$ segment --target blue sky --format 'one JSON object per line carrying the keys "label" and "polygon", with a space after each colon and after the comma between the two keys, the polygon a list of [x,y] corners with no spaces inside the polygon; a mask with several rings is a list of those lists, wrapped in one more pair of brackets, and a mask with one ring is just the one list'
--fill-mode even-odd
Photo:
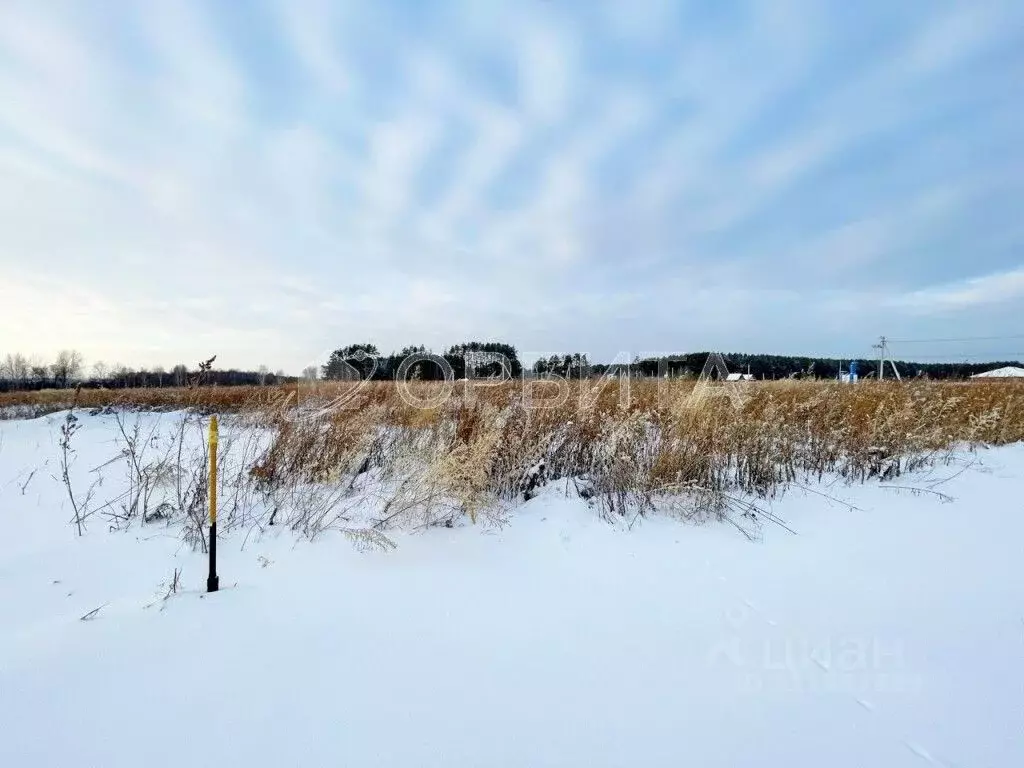
{"label": "blue sky", "polygon": [[[1024,7],[1018,2],[801,2],[793,0],[726,2],[520,0],[516,2],[330,2],[326,0],[79,2],[2,0],[0,12],[0,351],[52,356],[60,348],[77,347],[90,361],[167,366],[216,354],[225,366],[300,369],[337,345],[370,339],[385,351],[416,343],[437,349],[472,338],[513,342],[526,357],[579,350],[605,361],[619,354],[700,350],[866,355],[878,334],[907,339],[1024,335]],[[900,357],[1024,356],[1024,338],[897,347]]]}

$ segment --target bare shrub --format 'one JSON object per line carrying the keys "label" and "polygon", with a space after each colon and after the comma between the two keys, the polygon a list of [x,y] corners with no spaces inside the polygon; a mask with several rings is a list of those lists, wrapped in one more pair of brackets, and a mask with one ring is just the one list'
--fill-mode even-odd
{"label": "bare shrub", "polygon": [[[133,406],[185,408],[170,437],[154,434],[118,417],[129,489],[121,515],[146,522],[158,513],[182,521],[187,542],[205,550],[207,469],[204,414],[212,410],[230,414],[219,449],[220,530],[246,529],[248,536],[279,525],[311,539],[334,529],[361,545],[390,547],[384,531],[465,523],[503,524],[513,504],[528,500],[556,481],[588,501],[602,516],[631,523],[654,509],[694,522],[725,520],[752,536],[764,522],[783,525],[758,504],[795,484],[809,485],[831,475],[850,482],[887,481],[951,459],[957,450],[1024,440],[1024,385],[1013,382],[866,382],[853,386],[830,382],[791,381],[755,383],[733,398],[723,384],[701,386],[685,381],[616,382],[571,381],[568,400],[529,408],[520,381],[470,388],[468,381],[448,400],[420,408],[387,382],[369,382],[353,393],[349,383],[320,382],[302,396],[289,387],[205,388],[198,379],[187,389],[164,388],[139,395]],[[413,381],[406,390],[425,401],[438,392],[439,384]],[[344,390],[353,395],[340,407],[326,408]]]}
{"label": "bare shrub", "polygon": [[75,462],[77,454],[72,445],[74,437],[81,427],[80,421],[74,412],[74,400],[61,425],[59,444],[60,451],[59,464],[61,475],[61,480],[65,488],[73,513],[72,521],[79,536],[83,535],[86,522],[93,513],[91,505],[97,483],[92,483],[80,497],[76,492],[75,486],[71,478],[71,469]]}

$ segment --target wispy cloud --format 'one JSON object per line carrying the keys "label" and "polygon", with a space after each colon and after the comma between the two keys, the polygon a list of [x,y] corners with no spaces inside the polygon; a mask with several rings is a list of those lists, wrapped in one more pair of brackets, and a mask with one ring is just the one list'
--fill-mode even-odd
{"label": "wispy cloud", "polygon": [[[839,351],[879,333],[951,318],[967,333],[987,331],[995,313],[1024,308],[1020,272],[1023,153],[1015,74],[1024,62],[1024,12],[1013,2],[901,4],[780,1],[686,5],[672,2],[376,3],[270,0],[249,12],[206,0],[112,3],[87,11],[79,4],[11,0],[0,7],[0,266],[0,351],[80,347],[91,356],[167,365],[217,351],[226,364],[299,367],[327,347],[367,337],[385,347],[499,336],[530,350],[583,348],[597,358],[625,349],[734,348]],[[43,334],[24,320],[42,303],[51,321]],[[878,308],[866,323],[863,305]]]}
{"label": "wispy cloud", "polygon": [[[1007,271],[979,276],[956,282],[929,287],[891,298],[890,302],[899,308],[904,308],[924,314],[935,314],[1024,300],[1024,266]],[[996,330],[1006,332],[1005,328]]]}
{"label": "wispy cloud", "polygon": [[307,0],[302,3],[276,3],[276,17],[282,25],[282,32],[290,51],[312,82],[310,90],[332,98],[344,98],[346,94],[350,94],[354,83],[354,70],[347,62],[344,53],[344,38],[340,30],[349,28],[348,24],[357,19],[356,4],[325,0]]}

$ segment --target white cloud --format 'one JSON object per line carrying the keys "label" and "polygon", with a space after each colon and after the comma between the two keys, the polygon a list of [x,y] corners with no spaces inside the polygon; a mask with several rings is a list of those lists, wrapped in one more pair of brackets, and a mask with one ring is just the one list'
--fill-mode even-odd
{"label": "white cloud", "polygon": [[556,121],[564,117],[569,106],[576,81],[576,54],[574,38],[569,33],[549,24],[531,20],[523,22],[515,36],[518,42],[517,59],[521,99],[526,112],[531,118],[546,122]]}
{"label": "white cloud", "polygon": [[646,0],[642,3],[621,2],[620,0],[606,0],[600,4],[600,13],[611,36],[639,46],[650,46],[664,43],[677,23],[680,3],[676,0]]}
{"label": "white cloud", "polygon": [[935,74],[988,47],[1007,32],[1006,13],[1012,9],[1010,5],[998,3],[994,4],[971,3],[967,4],[955,4],[951,9],[929,21],[915,38],[911,40],[897,64],[904,75],[917,76]]}
{"label": "white cloud", "polygon": [[[997,26],[1001,17],[987,8],[953,9],[928,22],[888,58],[875,59],[823,94],[807,119],[771,143],[759,144],[750,153],[728,161],[720,154],[730,137],[741,129],[748,130],[762,109],[780,94],[813,76],[812,60],[822,45],[822,18],[802,15],[798,6],[791,4],[762,4],[743,35],[720,47],[713,40],[692,49],[682,62],[676,88],[704,100],[705,107],[689,129],[667,138],[655,166],[663,169],[640,179],[636,197],[647,207],[681,200],[693,227],[690,232],[725,231],[735,227],[820,166],[856,145],[905,123],[922,91],[914,87],[926,75],[951,66],[994,41],[1000,34]],[[756,64],[757,71],[725,73],[737,60]]]}
{"label": "white cloud", "polygon": [[[1009,69],[985,71],[991,85],[1006,77],[1006,103],[997,104],[998,91],[941,143],[918,121],[922,113],[948,113],[980,96],[962,89],[971,67],[986,67],[983,53],[1014,39],[1009,6],[988,4],[938,11],[880,56],[827,72],[818,67],[845,30],[830,24],[829,5],[760,0],[710,22],[699,5],[685,9],[686,27],[669,22],[685,10],[670,1],[633,6],[613,1],[585,12],[560,4],[500,5],[467,2],[423,10],[415,29],[401,29],[399,13],[323,0],[273,1],[276,14],[254,15],[246,24],[267,24],[250,41],[245,25],[232,26],[234,9],[174,0],[89,14],[75,6],[11,1],[0,5],[0,258],[8,303],[0,305],[3,348],[79,346],[92,356],[152,364],[217,352],[239,364],[301,365],[308,351],[360,336],[384,346],[508,333],[514,343],[561,347],[623,347],[638,333],[683,344],[696,333],[740,338],[751,313],[766,336],[788,325],[786,301],[764,287],[780,263],[809,266],[804,305],[809,317],[833,316],[830,289],[838,274],[849,283],[851,313],[867,298],[872,264],[902,270],[900,284],[921,285],[923,268],[892,257],[929,241],[953,265],[974,257],[944,245],[944,225],[983,228],[976,239],[994,276],[897,295],[871,295],[893,317],[972,310],[1019,299],[1015,270],[997,272],[1019,243],[1019,225],[1006,219],[1019,185],[982,211],[969,189],[988,189],[993,168],[1020,168],[1009,128],[984,122],[1013,117]],[[770,243],[755,238],[749,223],[790,192],[815,196],[800,185],[866,141],[883,143],[908,125],[937,147],[932,162],[875,169],[870,154],[855,171],[874,180],[819,221],[799,227],[767,226]],[[19,319],[48,296],[55,297],[51,326],[37,334]],[[722,295],[753,309],[721,313],[710,297]],[[795,94],[804,96],[804,110],[778,108]],[[946,93],[945,74],[958,74],[961,91]],[[678,311],[678,295],[688,295],[685,323]],[[275,35],[269,50],[244,49]],[[624,50],[642,54],[618,69]]]}
{"label": "white cloud", "polygon": [[368,162],[361,181],[362,199],[371,229],[382,226],[398,225],[412,199],[414,182],[433,145],[439,138],[440,128],[438,121],[426,111],[420,111],[377,124],[370,129],[368,137]]}
{"label": "white cloud", "polygon": [[807,233],[807,238],[777,255],[781,263],[799,277],[811,274],[816,280],[834,278],[847,281],[852,273],[865,273],[887,260],[896,259],[909,250],[926,242],[936,242],[945,234],[945,225],[951,214],[979,194],[980,189],[964,182],[954,185],[926,189],[916,196],[873,208],[870,214],[849,218],[838,225],[819,233]]}
{"label": "white cloud", "polygon": [[510,164],[522,144],[525,133],[523,123],[509,110],[491,102],[467,100],[460,106],[469,117],[472,130],[477,139],[459,155],[452,173],[453,182],[446,195],[434,205],[427,204],[425,225],[432,238],[439,238],[443,243],[459,239],[458,227],[468,218],[479,215],[486,207],[484,200],[490,186]]}
{"label": "white cloud", "polygon": [[652,116],[651,104],[635,90],[620,84],[608,87],[596,113],[589,116],[586,124],[540,160],[535,184],[526,203],[515,210],[494,217],[492,231],[498,236],[492,240],[501,253],[514,255],[518,268],[531,272],[551,269],[584,268],[592,238],[590,231],[599,209],[608,202],[594,192],[597,185],[596,165],[606,159],[620,141],[648,124]]}
{"label": "white cloud", "polygon": [[117,159],[96,138],[102,139],[106,123],[96,106],[112,104],[115,93],[112,75],[95,46],[89,46],[76,37],[62,20],[44,12],[39,5],[12,4],[0,8],[0,49],[7,63],[0,70],[0,123],[50,163],[58,162],[76,170],[120,181],[130,176],[123,162]]}
{"label": "white cloud", "polygon": [[339,31],[344,27],[350,16],[356,14],[352,4],[335,0],[280,0],[274,5],[277,16],[281,21],[293,55],[301,61],[306,71],[315,81],[315,90],[330,98],[338,98],[352,89],[354,75],[343,54],[343,38]]}
{"label": "white cloud", "polygon": [[964,280],[926,288],[890,298],[890,303],[897,308],[906,309],[916,313],[927,314],[960,311],[1018,300],[1024,301],[1024,266],[1012,270],[984,275]]}

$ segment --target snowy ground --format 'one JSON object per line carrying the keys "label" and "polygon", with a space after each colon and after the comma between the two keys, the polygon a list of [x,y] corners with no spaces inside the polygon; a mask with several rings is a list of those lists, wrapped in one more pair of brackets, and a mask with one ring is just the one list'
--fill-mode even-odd
{"label": "snowy ground", "polygon": [[[871,486],[831,487],[827,492],[857,506],[853,510],[815,493],[792,492],[773,506],[798,535],[771,526],[752,544],[723,524],[694,528],[666,519],[647,519],[629,532],[609,526],[556,485],[522,507],[501,532],[469,527],[398,536],[396,551],[360,553],[339,536],[298,544],[292,535],[221,543],[221,593],[204,596],[205,562],[160,526],[111,534],[95,523],[83,539],[75,537],[56,474],[58,416],[0,424],[0,765],[9,766],[521,766],[1024,766],[1024,446],[1001,448],[964,459],[977,464],[939,487],[956,501]],[[961,471],[963,463],[900,482],[919,486]],[[114,439],[99,420],[86,431],[98,451]],[[182,568],[183,592],[161,600],[175,568]],[[79,618],[102,605],[91,621]]]}

